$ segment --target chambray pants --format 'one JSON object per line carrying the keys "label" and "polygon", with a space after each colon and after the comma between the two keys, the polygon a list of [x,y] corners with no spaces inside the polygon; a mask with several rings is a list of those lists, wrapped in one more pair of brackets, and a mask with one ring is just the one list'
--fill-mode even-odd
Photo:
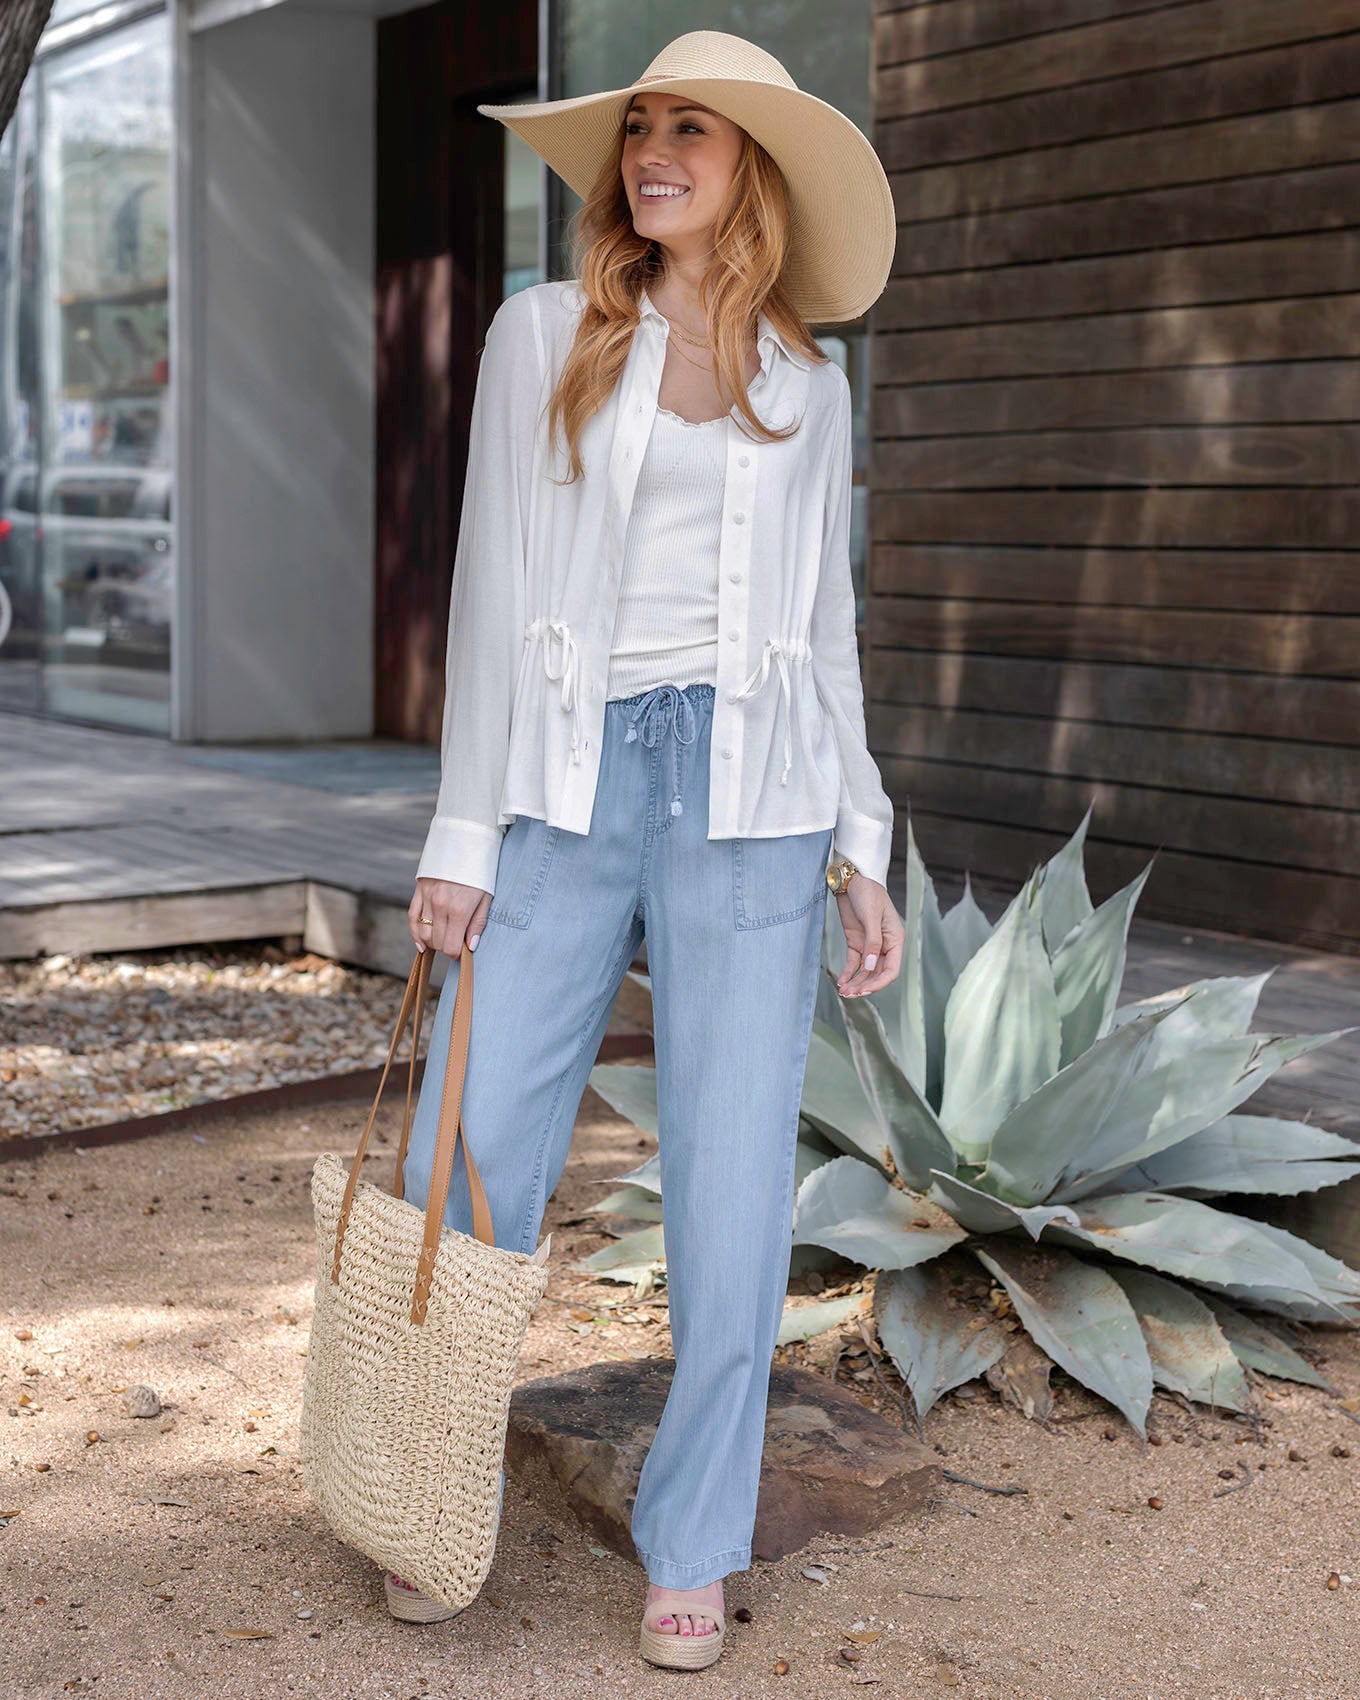
{"label": "chambray pants", "polygon": [[[587,834],[519,815],[505,831],[487,924],[475,953],[475,990],[462,1115],[489,1199],[496,1244],[528,1253],[537,1246],[545,1205],[564,1169],[576,1115],[619,985],[644,936],[652,986],[667,1284],[675,1369],[664,1411],[640,1475],[630,1523],[634,1545],[652,1583],[694,1589],[750,1564],[771,1362],[789,1271],[797,1125],[820,963],[832,829],[765,838],[707,840],[712,685],[667,685],[606,703],[598,786]],[[403,1178],[406,1199],[425,1208],[459,966],[452,958],[439,997]],[[448,1195],[445,1223],[471,1233],[470,1199],[460,1144]]]}

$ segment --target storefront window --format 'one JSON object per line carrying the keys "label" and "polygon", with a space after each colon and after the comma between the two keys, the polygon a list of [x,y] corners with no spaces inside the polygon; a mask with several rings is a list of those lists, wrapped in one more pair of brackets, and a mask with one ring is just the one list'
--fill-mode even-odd
{"label": "storefront window", "polygon": [[38,553],[38,427],[40,400],[37,376],[38,334],[37,215],[35,140],[36,102],[31,78],[22,90],[17,108],[0,146],[0,414],[0,708],[30,712],[39,707],[42,610]]}
{"label": "storefront window", "polygon": [[539,233],[542,220],[542,163],[538,155],[509,128],[502,125],[505,151],[504,170],[505,201],[504,210],[504,259],[503,298],[543,280],[539,251]]}
{"label": "storefront window", "polygon": [[[173,574],[169,389],[170,82],[167,25],[163,14],[40,59],[35,71],[38,113],[38,180],[37,421],[16,380],[10,474],[14,490],[36,491],[36,513],[30,513],[41,605],[40,706],[51,713],[157,731],[169,731],[169,664]],[[15,499],[5,514],[17,530],[23,505]]]}
{"label": "storefront window", "polygon": [[[868,135],[871,127],[872,13],[870,0],[832,6],[824,0],[750,0],[736,22],[731,0],[692,0],[684,15],[683,30],[712,29],[739,33],[777,56],[799,87],[838,107]],[[672,8],[623,0],[557,0],[557,35],[553,47],[553,96],[563,98],[630,84],[680,28]],[[858,613],[862,622],[867,543],[868,339],[863,325],[839,326],[818,339],[827,354],[845,369],[851,384],[854,412],[855,463],[851,544]],[[551,230],[553,276],[567,275],[566,221],[580,205],[579,197],[555,180]]]}

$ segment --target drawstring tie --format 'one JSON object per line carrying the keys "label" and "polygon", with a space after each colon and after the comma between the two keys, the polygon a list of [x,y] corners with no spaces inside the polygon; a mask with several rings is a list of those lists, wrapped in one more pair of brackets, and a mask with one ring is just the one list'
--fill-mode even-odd
{"label": "drawstring tie", "polygon": [[[573,763],[581,763],[581,721],[578,689],[580,666],[579,649],[566,621],[538,618],[526,626],[525,639],[533,640],[541,637],[544,641],[543,662],[548,679],[562,681],[561,704],[563,711],[572,713],[571,749]],[[559,665],[554,670],[552,645],[554,640],[560,643]]]}
{"label": "drawstring tie", "polygon": [[738,701],[754,695],[764,686],[770,675],[770,666],[772,658],[777,664],[785,711],[784,752],[784,764],[780,779],[780,785],[786,785],[792,762],[791,718],[792,714],[792,694],[788,663],[789,658],[802,661],[811,660],[811,647],[809,641],[793,639],[786,640],[771,637],[765,640],[760,661],[742,688],[733,694],[732,701]]}
{"label": "drawstring tie", "polygon": [[[642,721],[641,738],[646,745],[653,747],[669,721],[674,732],[673,755],[674,788],[669,810],[672,816],[679,816],[684,811],[680,796],[680,745],[693,743],[698,730],[692,704],[681,688],[669,682],[655,687],[644,695],[631,711],[624,742],[633,742],[639,737],[638,722]],[[689,729],[686,735],[681,729],[681,709]]]}

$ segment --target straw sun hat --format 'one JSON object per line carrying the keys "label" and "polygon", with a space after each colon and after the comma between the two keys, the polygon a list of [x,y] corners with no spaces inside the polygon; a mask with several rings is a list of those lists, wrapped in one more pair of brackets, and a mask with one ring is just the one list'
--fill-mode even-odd
{"label": "straw sun hat", "polygon": [[858,318],[881,294],[890,270],[897,233],[890,186],[874,148],[853,121],[829,103],[799,89],[777,58],[744,38],[719,31],[696,30],[677,37],[656,55],[643,74],[627,87],[541,103],[478,106],[477,110],[511,128],[584,200],[608,155],[633,95],[644,90],[686,94],[735,122],[761,144],[781,168],[790,196],[793,229],[785,279],[797,309],[811,325]]}

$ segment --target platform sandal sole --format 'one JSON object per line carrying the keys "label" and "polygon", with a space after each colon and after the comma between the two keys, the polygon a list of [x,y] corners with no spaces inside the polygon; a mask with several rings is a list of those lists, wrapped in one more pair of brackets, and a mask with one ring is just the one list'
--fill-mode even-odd
{"label": "platform sandal sole", "polygon": [[[655,1665],[678,1669],[700,1669],[714,1663],[721,1655],[725,1642],[725,1615],[722,1608],[710,1607],[699,1608],[703,1615],[712,1618],[718,1627],[706,1634],[683,1636],[677,1633],[667,1633],[651,1628],[644,1619],[640,1627],[639,1651],[642,1657]],[[656,1601],[646,1609],[646,1615],[655,1616],[656,1605],[669,1602]],[[681,1608],[672,1604],[672,1611]],[[685,1607],[691,1611],[697,1608]]]}

